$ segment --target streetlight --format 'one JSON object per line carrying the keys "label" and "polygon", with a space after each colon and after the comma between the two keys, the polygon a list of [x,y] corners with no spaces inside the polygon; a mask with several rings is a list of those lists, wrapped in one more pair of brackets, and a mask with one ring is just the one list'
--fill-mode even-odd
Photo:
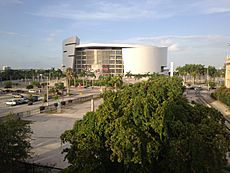
{"label": "streetlight", "polygon": [[47,77],[47,106],[49,106],[49,78],[50,72]]}

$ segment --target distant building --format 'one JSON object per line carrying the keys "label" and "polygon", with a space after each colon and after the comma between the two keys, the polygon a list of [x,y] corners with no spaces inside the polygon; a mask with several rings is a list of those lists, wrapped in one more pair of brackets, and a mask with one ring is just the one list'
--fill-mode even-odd
{"label": "distant building", "polygon": [[89,71],[96,72],[102,74],[123,75],[129,72],[133,74],[156,73],[160,73],[164,71],[164,68],[167,64],[167,47],[158,47],[147,45],[141,45],[119,44],[106,44],[96,43],[84,44],[80,44],[80,39],[77,37],[71,37],[63,41],[63,64],[64,70],[69,67],[73,69],[75,72],[79,73],[84,70]]}
{"label": "distant building", "polygon": [[227,56],[226,65],[225,63],[226,67],[225,80],[225,86],[228,88],[230,88],[230,56]]}
{"label": "distant building", "polygon": [[8,70],[10,70],[12,68],[8,66],[3,66],[2,69],[3,71]]}

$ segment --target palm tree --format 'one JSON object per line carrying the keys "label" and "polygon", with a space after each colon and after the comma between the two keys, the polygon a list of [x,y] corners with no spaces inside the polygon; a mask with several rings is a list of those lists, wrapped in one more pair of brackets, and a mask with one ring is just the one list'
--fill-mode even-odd
{"label": "palm tree", "polygon": [[67,68],[65,72],[66,77],[67,81],[67,92],[69,95],[70,91],[70,82],[73,77],[73,69],[71,68]]}

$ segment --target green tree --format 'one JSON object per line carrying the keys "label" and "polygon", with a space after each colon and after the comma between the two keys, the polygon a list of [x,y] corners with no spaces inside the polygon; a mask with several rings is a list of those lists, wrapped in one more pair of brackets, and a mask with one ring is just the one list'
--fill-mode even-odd
{"label": "green tree", "polygon": [[67,68],[65,72],[66,77],[67,81],[67,92],[69,95],[70,91],[70,87],[71,81],[73,78],[73,72],[72,68]]}
{"label": "green tree", "polygon": [[108,91],[103,94],[103,104],[94,112],[87,113],[82,120],[76,122],[72,130],[67,130],[61,137],[62,141],[70,143],[70,147],[65,150],[70,166],[63,172],[128,172],[132,173],[139,172],[148,173],[152,172],[163,173],[175,173],[179,172],[186,173],[210,173],[219,172],[226,163],[226,153],[230,151],[230,134],[227,130],[224,124],[223,117],[220,113],[212,109],[199,105],[190,105],[183,96],[182,80],[174,77],[151,76],[148,81],[127,86],[117,91]]}
{"label": "green tree", "polygon": [[4,87],[7,88],[12,88],[13,83],[10,81],[5,81],[4,83]]}
{"label": "green tree", "polygon": [[38,88],[41,88],[41,86],[40,82],[36,81],[34,81],[33,80],[32,85]]}
{"label": "green tree", "polygon": [[28,85],[27,84],[26,89],[33,89],[35,87],[32,85]]}
{"label": "green tree", "polygon": [[22,161],[26,159],[30,156],[30,151],[31,147],[30,143],[30,139],[32,132],[29,125],[30,123],[27,121],[17,119],[11,114],[8,115],[8,116],[4,118],[4,120],[1,119],[0,124],[0,139],[1,137],[0,144],[0,172],[11,172],[13,162],[18,161]]}

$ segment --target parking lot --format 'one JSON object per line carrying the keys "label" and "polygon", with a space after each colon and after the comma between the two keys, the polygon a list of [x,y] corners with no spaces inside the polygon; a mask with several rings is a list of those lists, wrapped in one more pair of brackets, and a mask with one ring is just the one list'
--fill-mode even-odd
{"label": "parking lot", "polygon": [[[48,104],[46,103],[39,99],[40,101],[33,102],[33,105],[23,104],[18,104],[14,106],[7,105],[6,102],[13,99],[20,99],[18,98],[14,98],[15,93],[9,92],[5,93],[1,93],[0,96],[0,117],[4,116],[11,112],[12,113],[16,113],[20,112],[33,110],[39,107],[40,106]],[[82,90],[76,89],[75,88],[71,90],[72,95],[70,96],[66,96],[59,98],[62,100],[64,100],[72,97],[74,98],[79,96],[86,95],[90,94],[99,93],[99,90],[91,89],[80,89]],[[54,99],[49,99],[49,104],[53,104],[54,102],[58,102]],[[22,95],[27,96],[28,94],[28,92],[24,92],[26,93],[22,93]],[[37,95],[39,94],[35,94],[33,95]]]}
{"label": "parking lot", "polygon": [[[61,144],[60,136],[64,131],[72,128],[75,121],[82,118],[85,113],[91,110],[91,103],[92,102],[88,101],[83,103],[74,105],[68,106],[62,109],[62,113],[48,114],[40,114],[32,116],[26,118],[26,120],[30,120],[32,122],[31,127],[33,131],[32,140],[32,148],[33,156],[29,161],[38,164],[45,165],[54,166],[58,168],[64,168],[68,166],[68,162],[64,160],[64,155],[61,153],[64,148],[68,146],[67,144]],[[101,98],[95,101],[95,107],[98,107],[102,102]]]}

